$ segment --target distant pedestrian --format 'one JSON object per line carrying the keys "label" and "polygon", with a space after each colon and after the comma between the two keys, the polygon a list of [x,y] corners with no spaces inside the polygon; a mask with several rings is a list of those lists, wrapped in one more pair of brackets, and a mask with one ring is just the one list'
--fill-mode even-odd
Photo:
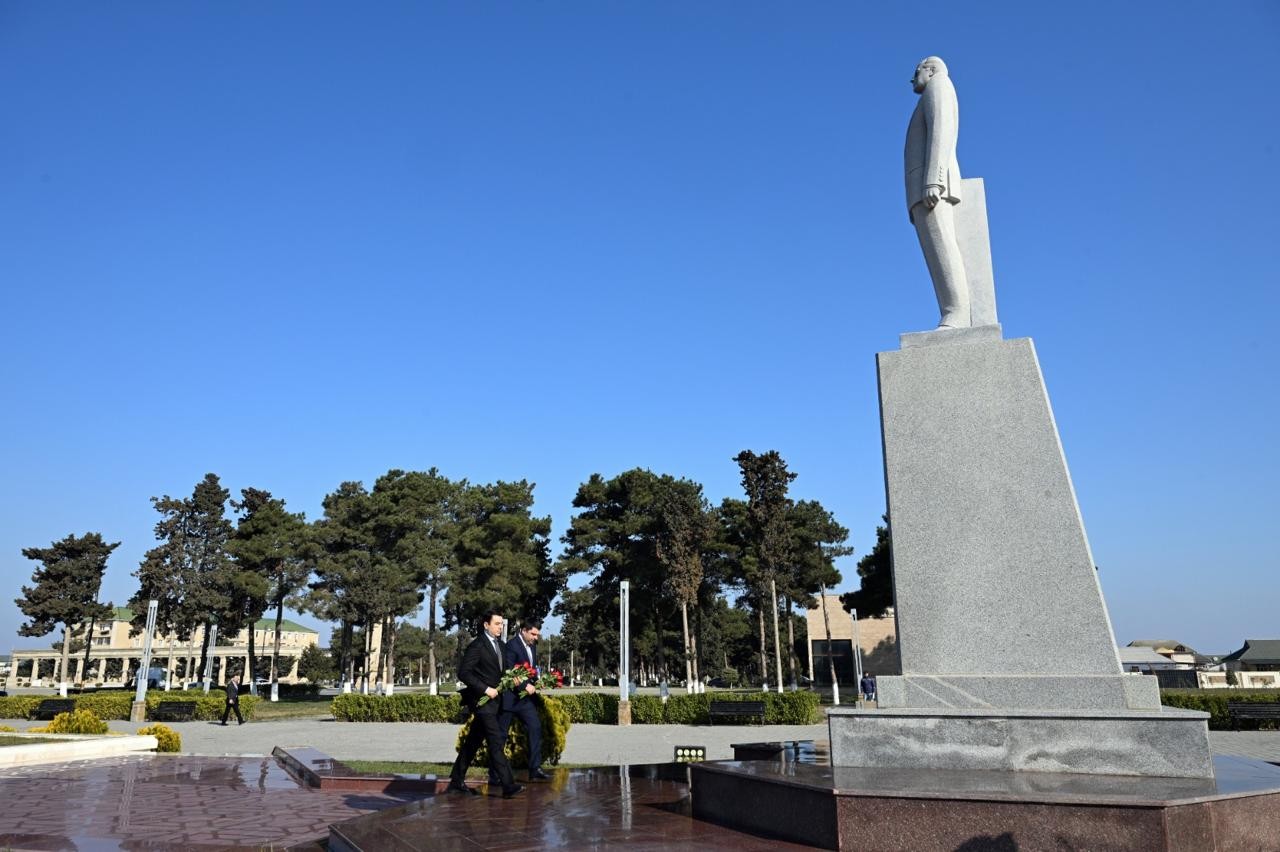
{"label": "distant pedestrian", "polygon": [[239,724],[243,725],[244,721],[239,710],[239,677],[233,677],[226,685],[226,702],[224,712],[221,721],[221,726],[226,726],[229,714],[234,711]]}
{"label": "distant pedestrian", "polygon": [[864,674],[860,682],[860,690],[863,696],[864,700],[870,701],[874,701],[876,697],[876,684],[874,678],[869,674]]}

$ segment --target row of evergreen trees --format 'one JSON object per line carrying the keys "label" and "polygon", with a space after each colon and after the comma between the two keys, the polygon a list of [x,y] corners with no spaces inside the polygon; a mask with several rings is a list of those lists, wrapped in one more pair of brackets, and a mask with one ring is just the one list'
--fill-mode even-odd
{"label": "row of evergreen trees", "polygon": [[[794,500],[789,492],[794,477],[777,451],[737,455],[745,496],[711,506],[698,483],[637,468],[606,480],[596,473],[579,487],[561,557],[551,559],[550,517],[533,515],[533,484],[526,481],[473,484],[428,471],[389,470],[369,488],[347,481],[323,499],[323,516],[311,523],[264,489],[246,488],[235,501],[214,473],[207,474],[188,498],[154,497],[156,541],[135,573],[140,585],[130,600],[137,630],[144,626],[147,600],[159,600],[157,629],[187,641],[201,629],[206,639],[197,671],[204,671],[211,625],[228,638],[273,610],[277,628],[268,668],[272,681],[278,676],[279,628],[286,605],[335,624],[333,660],[344,675],[390,680],[397,667],[397,637],[415,633],[409,660],[425,655],[426,670],[434,679],[443,667],[439,656],[446,630],[471,627],[489,606],[515,618],[542,619],[554,610],[564,619],[561,635],[547,644],[581,676],[605,676],[616,667],[619,580],[631,580],[633,640],[637,668],[658,677],[691,681],[747,666],[762,679],[782,682],[784,663],[795,680],[798,617],[820,591],[841,581],[833,560],[848,553],[847,532],[818,501]],[[17,603],[28,618],[23,635],[43,635],[63,626],[63,672],[72,630],[108,616],[111,606],[97,601],[101,578],[114,545],[93,532],[22,552],[42,564]],[[426,608],[424,632],[400,622]],[[250,663],[256,666],[255,630],[248,630]],[[859,564],[859,574],[871,574],[871,555]],[[374,633],[386,637],[373,657]]]}

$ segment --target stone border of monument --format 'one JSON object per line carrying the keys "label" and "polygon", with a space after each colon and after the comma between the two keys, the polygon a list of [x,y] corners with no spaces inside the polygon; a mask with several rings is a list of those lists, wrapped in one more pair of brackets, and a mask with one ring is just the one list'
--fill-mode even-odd
{"label": "stone border of monument", "polygon": [[[41,733],[28,735],[33,739],[42,740],[28,745],[6,746],[0,749],[0,768],[7,768],[113,757],[124,755],[155,752],[159,745],[156,737],[148,735],[74,735]],[[17,737],[27,737],[25,733],[9,733],[4,736]],[[55,739],[59,742],[46,742]]]}

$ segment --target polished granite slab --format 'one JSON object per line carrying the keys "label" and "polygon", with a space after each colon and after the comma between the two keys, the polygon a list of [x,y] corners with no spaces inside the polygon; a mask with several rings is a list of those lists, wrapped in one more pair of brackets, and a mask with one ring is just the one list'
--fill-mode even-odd
{"label": "polished granite slab", "polygon": [[1280,768],[1252,758],[1216,756],[1216,779],[1130,777],[989,771],[875,769],[756,761],[719,761],[691,766],[691,798],[695,818],[823,848],[923,852],[1054,849],[1129,852],[1236,852],[1280,849]]}
{"label": "polished granite slab", "polygon": [[310,844],[326,837],[330,823],[406,802],[406,798],[375,793],[327,792],[303,787],[270,757],[201,757],[186,755],[145,755],[0,770],[0,850],[99,850],[128,849],[161,851],[263,850]]}
{"label": "polished granite slab", "polygon": [[551,782],[530,785],[518,796],[508,801],[497,795],[471,796],[452,794],[438,796],[332,825],[329,842],[330,852],[373,852],[377,850],[476,850],[480,848],[509,850],[588,849],[664,850],[694,848],[759,852],[805,848],[694,820],[690,815],[686,764],[551,771]]}
{"label": "polished granite slab", "polygon": [[1219,755],[1214,758],[1216,778],[1208,779],[1107,776],[1059,773],[833,767],[828,765],[758,761],[716,761],[697,765],[700,771],[725,773],[765,781],[824,790],[839,796],[884,796],[906,798],[933,798],[1083,804],[1117,804],[1135,806],[1165,806],[1196,803],[1231,797],[1280,792],[1280,767],[1256,759]]}
{"label": "polished granite slab", "polygon": [[313,747],[277,747],[273,749],[273,757],[294,777],[307,786],[329,791],[355,791],[406,794],[434,795],[445,791],[448,783],[447,777],[442,779],[433,774],[417,774],[371,773],[361,772]]}

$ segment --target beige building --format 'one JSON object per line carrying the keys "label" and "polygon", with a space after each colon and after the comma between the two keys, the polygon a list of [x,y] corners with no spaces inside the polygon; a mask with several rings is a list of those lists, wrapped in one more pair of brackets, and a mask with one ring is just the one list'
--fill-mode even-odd
{"label": "beige building", "polygon": [[[835,663],[837,676],[842,683],[853,685],[856,678],[853,649],[855,627],[852,615],[843,608],[839,595],[822,595],[816,607],[808,610],[806,615],[811,681],[823,685],[830,684],[832,656]],[[877,618],[858,618],[856,630],[862,661],[863,671],[875,675],[897,674],[899,670],[896,642],[896,620],[891,610],[885,616]],[[824,601],[826,606],[826,620],[822,609]],[[830,635],[826,634],[828,621],[830,626]]]}
{"label": "beige building", "polygon": [[[128,683],[140,664],[144,637],[139,633],[131,636],[133,613],[129,608],[115,608],[111,620],[93,625],[87,664],[83,648],[68,660],[69,682],[75,684],[113,686]],[[158,669],[163,671],[163,680],[177,684],[201,679],[202,673],[196,672],[204,639],[204,629],[198,629],[188,642],[181,642],[171,634],[159,634],[153,639],[151,666],[154,678]],[[14,650],[4,681],[8,687],[47,686],[59,683],[56,668],[61,658],[61,649]],[[318,644],[318,632],[286,619],[281,622],[280,683],[298,683],[297,665],[302,652],[308,646]],[[229,675],[242,675],[248,668],[248,629],[241,629],[229,645],[219,645],[209,650],[214,662],[212,676],[221,686]],[[275,618],[262,618],[254,626],[255,655],[258,661],[258,676],[262,677],[274,645]],[[40,673],[51,670],[51,676],[40,677]]]}

